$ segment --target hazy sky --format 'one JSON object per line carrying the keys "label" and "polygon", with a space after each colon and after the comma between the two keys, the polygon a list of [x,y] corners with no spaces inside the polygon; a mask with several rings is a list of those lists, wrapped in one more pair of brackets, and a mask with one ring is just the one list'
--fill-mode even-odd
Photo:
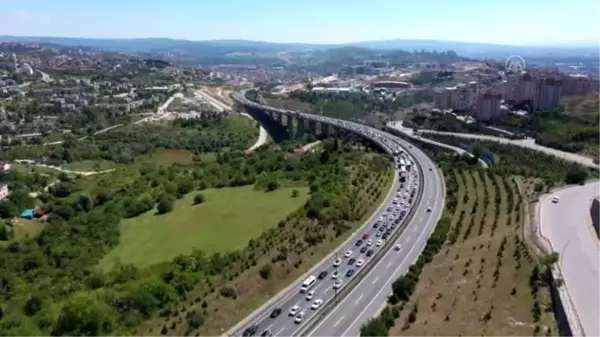
{"label": "hazy sky", "polygon": [[428,39],[507,44],[574,44],[600,40],[599,22],[600,0],[380,0],[376,1],[356,0],[123,0],[33,0],[14,1],[0,0],[0,35],[127,38],[136,37],[167,37],[194,40],[221,39],[242,39],[281,42],[342,43],[372,40],[399,39]]}

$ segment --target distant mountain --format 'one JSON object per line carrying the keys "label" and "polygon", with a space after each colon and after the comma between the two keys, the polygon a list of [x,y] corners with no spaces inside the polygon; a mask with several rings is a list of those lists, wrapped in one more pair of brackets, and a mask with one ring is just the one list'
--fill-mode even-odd
{"label": "distant mountain", "polygon": [[48,37],[32,37],[0,36],[0,41],[14,41],[56,44],[70,46],[87,46],[112,51],[131,53],[180,53],[192,55],[200,54],[205,58],[211,59],[233,54],[255,57],[257,53],[297,52],[327,49],[337,47],[356,47],[383,50],[402,50],[411,51],[420,50],[441,52],[450,50],[455,52],[459,55],[474,58],[503,58],[513,55],[519,55],[525,58],[556,58],[573,57],[598,58],[598,49],[600,45],[597,41],[589,41],[578,46],[571,45],[543,46],[515,46],[480,43],[473,43],[453,41],[425,40],[402,40],[368,41],[344,44],[314,44],[292,43],[278,43],[243,40],[228,40],[194,41],[165,38],[107,39]]}

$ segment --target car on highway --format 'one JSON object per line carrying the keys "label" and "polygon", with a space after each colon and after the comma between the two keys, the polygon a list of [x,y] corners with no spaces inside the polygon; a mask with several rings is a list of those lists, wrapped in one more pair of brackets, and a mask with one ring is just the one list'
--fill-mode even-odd
{"label": "car on highway", "polygon": [[401,249],[401,245],[400,244],[396,244],[395,248],[393,248],[397,251],[399,251]]}
{"label": "car on highway", "polygon": [[361,239],[359,239],[355,244],[355,246],[359,247],[363,244],[363,240]]}
{"label": "car on highway", "polygon": [[322,299],[316,299],[311,306],[311,309],[316,310],[322,305],[323,301]]}
{"label": "car on highway", "polygon": [[352,258],[348,260],[348,264],[350,265],[354,264],[356,260],[355,258]]}
{"label": "car on highway", "polygon": [[352,269],[347,270],[346,275],[346,277],[350,277],[354,275],[355,270],[351,268]]}
{"label": "car on highway", "polygon": [[275,309],[271,312],[270,317],[271,318],[273,319],[278,317],[281,314],[282,310],[281,308],[277,308]]}
{"label": "car on highway", "polygon": [[363,259],[359,259],[356,263],[356,267],[361,267],[364,263],[365,261]]}
{"label": "car on highway", "polygon": [[318,275],[318,279],[324,279],[327,275],[329,273],[325,270],[323,271]]}
{"label": "car on highway", "polygon": [[274,335],[268,330],[264,330],[266,331],[263,331],[263,333],[261,333],[261,337],[270,337]]}
{"label": "car on highway", "polygon": [[291,308],[290,308],[289,312],[289,316],[295,316],[297,314],[300,309],[301,308],[297,305],[295,305]]}
{"label": "car on highway", "polygon": [[376,246],[382,246],[383,244],[383,239],[382,241],[381,239],[377,241]]}
{"label": "car on highway", "polygon": [[334,270],[334,271],[331,276],[332,279],[337,279],[339,276],[339,272],[338,270]]}
{"label": "car on highway", "polygon": [[365,253],[368,249],[368,247],[367,246],[363,246],[362,248],[361,246],[360,253]]}
{"label": "car on highway", "polygon": [[376,222],[373,224],[373,228],[378,228],[379,224],[380,223]]}
{"label": "car on highway", "polygon": [[311,301],[314,296],[315,292],[314,291],[310,291],[307,293],[306,300]]}
{"label": "car on highway", "polygon": [[380,232],[382,231],[378,231],[376,234],[376,237],[380,237],[382,233]]}
{"label": "car on highway", "polygon": [[427,212],[431,212],[431,207],[428,207],[427,210]]}
{"label": "car on highway", "polygon": [[343,284],[343,283],[342,279],[337,279],[334,283],[333,288],[335,289],[339,289]]}
{"label": "car on highway", "polygon": [[367,246],[371,246],[373,242],[372,239],[369,239],[367,242]]}
{"label": "car on highway", "polygon": [[295,319],[295,323],[298,324],[302,323],[303,319],[305,315],[305,312],[303,311],[297,314]]}
{"label": "car on highway", "polygon": [[341,266],[342,260],[341,258],[337,258],[334,262],[334,264],[333,262],[334,267],[338,267],[340,264]]}
{"label": "car on highway", "polygon": [[353,253],[352,250],[349,250],[345,252],[344,256],[348,258],[348,257],[352,256]]}
{"label": "car on highway", "polygon": [[432,168],[430,166],[429,171],[432,171]]}
{"label": "car on highway", "polygon": [[258,330],[258,325],[255,324],[249,327],[244,330],[243,335],[245,337],[249,336],[253,336]]}
{"label": "car on highway", "polygon": [[368,233],[364,233],[362,238],[363,240],[367,240],[369,238],[369,234]]}
{"label": "car on highway", "polygon": [[558,203],[560,198],[558,197],[560,196],[555,196],[552,198],[552,202],[554,203]]}

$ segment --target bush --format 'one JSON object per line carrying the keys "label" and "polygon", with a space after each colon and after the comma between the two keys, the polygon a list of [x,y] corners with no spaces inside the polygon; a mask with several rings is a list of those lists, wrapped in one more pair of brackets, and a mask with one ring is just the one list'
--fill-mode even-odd
{"label": "bush", "polygon": [[273,191],[277,190],[280,186],[278,181],[276,180],[272,180],[267,183],[267,188],[266,186],[267,191]]}
{"label": "bush", "polygon": [[193,310],[188,316],[186,319],[188,324],[192,329],[196,329],[200,327],[204,324],[205,320],[205,317],[201,314],[203,313]]}
{"label": "bush", "polygon": [[568,170],[565,176],[565,182],[568,184],[582,184],[584,183],[586,178],[587,178],[587,171],[584,169],[580,167],[575,167]]}
{"label": "bush", "polygon": [[172,197],[170,196],[165,195],[160,198],[160,199],[157,206],[157,213],[159,214],[163,214],[168,213],[172,211],[174,207],[174,201]]}
{"label": "bush", "polygon": [[203,203],[205,201],[205,197],[202,193],[198,193],[194,198],[194,203],[195,205]]}
{"label": "bush", "polygon": [[270,278],[272,268],[270,264],[265,264],[260,268],[259,272],[262,278],[266,280]]}
{"label": "bush", "polygon": [[293,198],[297,198],[299,195],[299,191],[295,189],[292,192],[291,197]]}
{"label": "bush", "polygon": [[232,287],[226,286],[220,289],[220,295],[227,298],[235,298],[237,295],[235,291]]}

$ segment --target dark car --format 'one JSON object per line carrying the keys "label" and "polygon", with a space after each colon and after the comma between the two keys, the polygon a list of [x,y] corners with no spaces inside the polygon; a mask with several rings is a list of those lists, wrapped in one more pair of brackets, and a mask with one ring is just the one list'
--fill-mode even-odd
{"label": "dark car", "polygon": [[360,253],[365,253],[367,250],[368,249],[367,246],[363,246],[360,251]]}
{"label": "dark car", "polygon": [[372,249],[370,250],[368,250],[366,254],[367,257],[373,256],[372,255],[374,252]]}
{"label": "dark car", "polygon": [[354,258],[352,258],[348,260],[348,264],[351,265],[353,265],[356,261],[356,259]]}
{"label": "dark car", "polygon": [[383,234],[382,237],[383,240],[386,240],[388,236],[387,232]]}
{"label": "dark car", "polygon": [[269,330],[265,330],[261,335],[263,337],[269,337],[273,335]]}
{"label": "dark car", "polygon": [[244,336],[252,336],[257,332],[258,328],[258,326],[257,325],[253,325],[244,330],[243,335]]}
{"label": "dark car", "polygon": [[349,269],[346,273],[346,277],[351,277],[354,273],[354,269]]}
{"label": "dark car", "polygon": [[373,228],[377,228],[379,225],[379,224],[377,221],[375,224],[374,222]]}
{"label": "dark car", "polygon": [[327,276],[328,272],[327,271],[323,271],[318,275],[318,279],[323,279]]}
{"label": "dark car", "polygon": [[279,308],[275,308],[277,309],[274,309],[270,315],[271,318],[274,318],[278,317],[281,313],[283,311]]}
{"label": "dark car", "polygon": [[362,240],[358,240],[355,245],[358,247],[362,245],[363,243],[363,241]]}
{"label": "dark car", "polygon": [[432,168],[430,166],[429,171],[432,171]]}

